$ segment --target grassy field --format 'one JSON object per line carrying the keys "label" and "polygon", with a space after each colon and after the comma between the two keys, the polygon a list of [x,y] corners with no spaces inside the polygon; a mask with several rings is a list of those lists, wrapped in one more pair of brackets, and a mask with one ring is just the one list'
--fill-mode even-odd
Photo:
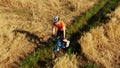
{"label": "grassy field", "polygon": [[[81,57],[77,57],[79,56],[73,55],[72,56],[72,60],[71,57],[66,55],[56,59],[55,61],[55,65],[52,67],[57,68],[69,68],[70,65],[70,67],[79,68],[119,68],[120,66],[119,67],[120,61],[120,46],[119,48],[120,41],[119,43],[120,39],[120,31],[119,33],[120,25],[120,6],[119,6],[114,10],[116,11],[113,11],[109,14],[106,15],[109,16],[110,20],[107,23],[100,26],[97,26],[97,27],[93,29],[93,28],[88,32],[84,33],[84,35],[80,38],[79,42],[82,48],[82,51],[84,55],[88,60],[87,61],[87,65],[85,61],[84,63],[82,59],[81,61],[81,58],[84,59]],[[85,66],[81,67],[79,66],[80,64]],[[56,61],[57,59],[57,63]]]}
{"label": "grassy field", "polygon": [[[50,61],[53,61],[49,59],[53,59],[47,56],[52,56],[50,55],[52,53],[52,49],[51,48],[45,48],[45,51],[41,50],[32,56],[31,56],[23,63],[22,68],[25,68],[28,67],[29,68],[29,67],[38,67],[38,66],[41,66],[41,61],[43,64],[42,66],[46,66],[47,65],[47,67],[49,67],[49,63]],[[84,25],[84,18],[86,21],[94,15],[107,3],[107,0],[106,1],[101,1],[101,3],[97,4],[96,6],[88,11],[88,12],[87,12],[80,18],[80,22],[75,22],[75,24],[80,24],[76,26],[75,25],[72,25],[73,27],[75,27],[75,28],[79,28],[79,26],[82,26],[81,23]],[[68,51],[69,54],[71,53],[71,50],[70,49]],[[82,64],[83,62],[80,61],[80,63],[79,64],[83,66]],[[72,29],[77,31],[78,29]],[[46,59],[46,60],[40,60],[43,59],[44,56],[44,59]],[[91,16],[87,17],[88,16],[88,14]],[[91,14],[91,12],[95,12]],[[72,49],[75,49],[75,48],[72,48]],[[71,30],[72,28],[70,28]],[[51,43],[49,43],[50,45]],[[47,52],[49,52],[48,54]],[[51,44],[54,45],[54,44]],[[52,46],[49,46],[52,47]],[[46,51],[46,50],[48,50]],[[41,54],[43,54],[41,55]],[[74,32],[73,32],[74,33]],[[72,33],[71,33],[72,34]],[[75,44],[74,44],[75,45]],[[77,46],[77,45],[76,45]],[[79,49],[78,49],[79,50]],[[47,55],[46,54],[47,54]],[[46,55],[46,56],[45,55]],[[81,58],[81,57],[80,57]],[[81,60],[81,59],[80,59]],[[43,62],[44,62],[44,63]],[[34,64],[33,64],[34,63]],[[47,64],[48,63],[48,64]]]}
{"label": "grassy field", "polygon": [[73,0],[62,0],[64,1],[58,0],[60,1],[52,0],[31,0],[0,0],[0,38],[0,68],[11,68],[20,66],[22,61],[26,59],[28,55],[31,55],[36,50],[38,46],[46,46],[43,43],[47,41],[51,35],[51,30],[52,20],[54,16],[58,15],[62,18],[61,19],[65,21],[65,23],[69,25],[69,24],[73,23],[72,20],[73,20],[78,16],[85,12],[92,7],[99,1],[97,0]]}
{"label": "grassy field", "polygon": [[55,63],[53,67],[54,68],[79,68],[78,62],[79,64],[78,59],[76,56],[76,55],[73,54],[71,57],[71,59],[69,55],[65,54],[65,55],[54,60],[54,64]]}
{"label": "grassy field", "polygon": [[98,65],[99,67],[104,68],[118,68],[120,67],[119,63],[120,65],[120,46],[119,48],[120,44],[120,30],[119,32],[120,28],[120,5],[117,9],[116,7],[116,10],[110,14],[109,15],[111,20],[109,21],[110,22],[101,26],[99,26],[95,29],[92,29],[88,32],[84,34],[85,35],[81,37],[80,42],[82,49],[83,52],[86,57],[91,61],[92,61]]}
{"label": "grassy field", "polygon": [[[111,51],[111,49],[108,49],[108,52],[112,52],[113,53],[112,56],[117,56],[117,59],[115,58],[112,61],[110,59],[104,60],[104,57],[103,57],[103,60],[104,62],[102,62],[102,59],[99,59],[98,57],[96,57],[96,55],[98,55],[99,54],[99,52],[102,52],[102,51],[97,51],[98,52],[98,54],[96,54],[95,50],[93,45],[93,49],[91,48],[93,44],[94,45],[94,43],[92,43],[92,41],[94,42],[94,41],[97,41],[98,38],[95,39],[95,40],[90,41],[89,37],[85,38],[85,40],[83,38],[82,41],[80,42],[80,45],[82,45],[82,55],[84,55],[85,54],[85,56],[82,57],[82,59],[84,59],[84,57],[86,57],[88,60],[87,60],[87,64],[85,64],[85,66],[83,66],[83,68],[97,68],[97,66],[99,67],[106,68],[107,67],[107,68],[111,68],[112,67],[112,68],[119,68],[120,67],[119,65],[119,62],[120,62],[118,57],[119,57],[119,45],[116,44],[117,46],[115,46],[113,45],[113,47],[114,49]],[[110,18],[111,20],[109,20],[110,22],[113,21],[112,23],[117,22],[117,23],[109,25],[108,26],[103,25],[103,27],[106,27],[107,28],[111,27],[111,28],[114,28],[114,27],[119,27],[119,25],[117,25],[119,21],[115,21],[116,19],[119,20],[119,17],[120,15],[119,15],[119,9],[118,8],[115,10],[115,12],[113,12],[114,8],[117,7],[117,5],[119,5],[119,3],[117,2],[117,0],[116,1],[113,1],[110,3],[111,2],[107,3],[107,5],[105,6],[105,8],[102,9],[102,10],[100,10],[102,12],[101,15],[104,15],[104,17],[108,17],[109,16],[109,18],[107,18],[107,20],[106,19],[103,20],[103,18],[101,18],[102,16],[98,17],[98,20],[97,21],[98,23],[95,23],[95,24],[97,24],[97,25],[94,25],[94,22],[96,22],[96,21],[92,21],[92,23],[91,24],[87,24],[87,25],[90,25],[87,27],[86,25],[86,28],[87,28],[89,27],[93,29],[94,28],[97,34],[95,34],[96,37],[97,35],[99,36],[98,34],[100,34],[101,35],[101,33],[99,33],[101,31],[101,28],[96,28],[97,25],[100,25],[101,23],[108,23],[108,22],[105,22],[108,21],[108,19]],[[75,24],[76,26],[73,26],[73,28],[75,27],[76,28],[78,29],[78,27],[77,26],[81,26],[81,27],[79,27],[79,28],[82,28],[82,25],[77,25],[81,23],[83,24],[85,24],[85,23],[82,23],[82,21],[84,21],[83,19],[85,19],[85,21],[87,21],[87,19],[89,19],[88,15],[87,18],[86,17],[84,18],[84,17],[82,17],[79,19],[79,22],[76,22],[76,24]],[[84,65],[85,62],[83,62],[83,60],[80,60],[80,58],[79,59],[76,58],[79,62],[78,63],[80,68],[80,65]],[[104,53],[104,50],[108,47],[106,46],[106,48],[104,48],[104,45],[102,49],[102,44],[97,43],[96,45],[100,45],[100,47],[98,49],[100,48],[101,50],[103,50]],[[72,29],[73,33],[76,31],[77,31],[78,34],[80,33],[78,31],[82,32],[82,30],[80,29],[78,31],[76,30],[74,31],[74,29]],[[88,45],[88,47],[90,50],[88,52],[85,46],[84,46],[84,44],[86,45]],[[112,62],[116,61],[116,63],[111,66],[111,65],[108,65],[106,63],[111,64]],[[94,58],[94,60],[92,60],[88,58],[88,55],[93,56],[91,58]],[[116,29],[112,29],[112,30],[115,30],[116,34],[118,32],[119,28],[117,28],[117,30]],[[107,33],[115,33],[110,30],[110,31],[107,31]],[[94,49],[94,51],[92,51],[95,55],[91,54],[91,50],[93,50]],[[109,55],[105,56],[106,57],[114,58],[110,56]],[[92,43],[91,47],[89,47],[89,43]],[[108,14],[106,15],[106,13],[110,13],[112,11],[112,13],[111,14]],[[117,34],[118,39],[119,38],[119,34]],[[88,11],[88,14],[89,12],[92,12],[93,9],[91,11]],[[98,63],[95,63],[95,61],[98,61]],[[113,48],[110,46],[108,48]],[[83,51],[83,48],[86,52]],[[87,13],[85,14],[85,16],[87,15]],[[79,35],[75,35],[75,37]],[[75,43],[73,45],[76,46]],[[107,39],[111,40],[110,38]],[[111,41],[113,44],[114,42]],[[119,44],[119,41],[117,41],[118,43]],[[106,29],[106,30],[109,30],[109,29]],[[84,43],[84,44],[81,44],[81,43]],[[115,51],[115,52],[112,52],[112,51]],[[98,60],[95,59],[98,58]],[[98,64],[98,65],[95,65],[95,64]],[[106,33],[104,33],[106,35]],[[99,38],[101,38],[100,36]],[[86,42],[88,42],[87,44]],[[117,50],[115,50],[117,48]],[[88,54],[87,56],[86,54]],[[90,15],[91,16],[92,14]],[[100,22],[103,21],[103,22]],[[94,35],[91,35],[94,36]],[[114,14],[114,13],[116,13]],[[115,19],[115,18],[117,18]],[[76,41],[78,41],[76,40]],[[110,45],[108,44],[108,45]],[[95,48],[97,48],[95,47]],[[61,60],[61,61],[63,61]],[[100,61],[100,63],[99,62]],[[116,2],[116,3],[115,2]],[[100,6],[100,5],[99,5]],[[97,8],[98,9],[98,8]],[[94,11],[93,11],[94,12]],[[94,14],[94,13],[93,13]],[[83,19],[82,18],[83,18]],[[94,18],[95,19],[95,18]],[[101,19],[102,19],[102,20]],[[106,20],[106,21],[105,20]],[[114,21],[113,20],[114,20]],[[88,23],[88,22],[87,22]],[[85,30],[86,31],[86,30]],[[88,30],[87,30],[88,31]],[[99,30],[100,30],[100,31]],[[105,31],[106,32],[106,31]],[[84,32],[83,32],[84,33]],[[72,34],[72,33],[71,33]],[[80,35],[81,36],[81,35]],[[111,35],[110,36],[111,36]],[[72,36],[73,37],[73,36]],[[74,39],[75,40],[75,39]],[[104,40],[103,40],[104,41]],[[89,41],[89,42],[88,42]],[[116,43],[116,42],[115,42]],[[110,43],[111,44],[111,43]],[[81,47],[81,46],[80,46]],[[96,49],[97,50],[97,49]],[[118,52],[117,52],[118,51]],[[117,54],[116,54],[117,53]],[[117,55],[118,55],[118,56]],[[95,56],[95,57],[94,56]],[[69,57],[68,57],[69,58]],[[86,60],[86,59],[85,60]],[[116,60],[117,60],[117,61]],[[110,62],[109,62],[110,61]],[[82,63],[81,62],[82,62]],[[83,63],[83,64],[82,64]]]}
{"label": "grassy field", "polygon": [[[96,28],[95,28],[97,25],[90,26],[90,28],[94,28],[96,29],[91,29],[90,32],[84,33],[84,36],[80,37],[77,38],[81,39],[79,41],[82,48],[82,52],[87,60],[86,61],[85,60],[82,56],[74,54],[71,52],[73,48],[68,49],[68,54],[66,54],[61,57],[55,59],[51,59],[53,54],[53,52],[51,51],[54,44],[50,39],[52,31],[51,32],[53,19],[56,15],[59,15],[63,21],[67,24],[68,31],[67,32],[68,37],[71,37],[74,33],[79,32],[80,29],[83,28],[83,25],[89,25],[87,21],[93,16],[105,5],[108,0],[104,0],[100,5],[100,0],[0,0],[0,51],[0,68],[17,68],[21,66],[21,68],[41,68],[45,67],[45,66],[49,68],[51,67],[58,68],[67,68],[71,67],[74,68],[78,68],[82,66],[82,68],[88,68],[88,67],[92,68],[96,68],[96,64],[98,67],[115,68],[119,68],[120,61],[120,46],[119,48],[120,40],[120,31],[119,33],[120,25],[120,7],[116,8],[116,10],[110,14],[106,15],[110,17],[110,21],[108,23]],[[113,3],[119,0],[112,0],[113,9],[116,3]],[[111,10],[106,8],[108,11],[104,13],[106,14],[109,10],[111,13]],[[112,8],[111,6],[108,7]],[[94,5],[97,4],[96,6]],[[75,45],[77,44],[72,44]],[[23,63],[21,62],[24,61]]]}

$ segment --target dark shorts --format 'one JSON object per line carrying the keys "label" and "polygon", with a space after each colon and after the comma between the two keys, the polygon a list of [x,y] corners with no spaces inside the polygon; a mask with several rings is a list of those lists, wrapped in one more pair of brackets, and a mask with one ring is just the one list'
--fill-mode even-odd
{"label": "dark shorts", "polygon": [[57,37],[63,38],[63,31],[58,30],[57,33]]}

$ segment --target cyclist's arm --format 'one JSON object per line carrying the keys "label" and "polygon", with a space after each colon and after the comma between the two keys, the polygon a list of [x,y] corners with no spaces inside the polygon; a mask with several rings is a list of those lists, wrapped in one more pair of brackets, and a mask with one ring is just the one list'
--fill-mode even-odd
{"label": "cyclist's arm", "polygon": [[66,26],[64,22],[62,20],[62,25],[63,29],[62,27],[63,31],[63,38],[65,38],[66,32]]}
{"label": "cyclist's arm", "polygon": [[52,34],[55,35],[55,26],[53,24],[52,30]]}
{"label": "cyclist's arm", "polygon": [[66,29],[64,25],[63,27],[63,38],[65,38],[65,36],[66,30],[64,29]]}

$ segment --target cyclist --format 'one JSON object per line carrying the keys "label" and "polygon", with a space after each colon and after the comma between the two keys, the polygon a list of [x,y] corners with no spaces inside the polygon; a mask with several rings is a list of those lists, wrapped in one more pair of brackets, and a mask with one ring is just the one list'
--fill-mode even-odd
{"label": "cyclist", "polygon": [[66,27],[64,22],[60,20],[60,17],[58,16],[56,16],[53,21],[54,21],[53,24],[52,32],[52,36],[56,35],[55,34],[56,28],[56,26],[58,30],[57,31],[57,38],[65,38],[65,33]]}

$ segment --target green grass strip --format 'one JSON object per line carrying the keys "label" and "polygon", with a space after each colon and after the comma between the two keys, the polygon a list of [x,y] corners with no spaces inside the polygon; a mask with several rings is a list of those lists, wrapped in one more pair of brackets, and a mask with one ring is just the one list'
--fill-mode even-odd
{"label": "green grass strip", "polygon": [[101,3],[99,3],[91,9],[85,13],[82,17],[73,24],[71,25],[67,32],[69,38],[70,37],[71,37],[72,34],[78,32],[76,31],[80,31],[78,30],[83,27],[83,25],[87,24],[87,21],[97,13],[100,9],[104,7],[104,5],[109,1],[107,0],[102,0]]}

